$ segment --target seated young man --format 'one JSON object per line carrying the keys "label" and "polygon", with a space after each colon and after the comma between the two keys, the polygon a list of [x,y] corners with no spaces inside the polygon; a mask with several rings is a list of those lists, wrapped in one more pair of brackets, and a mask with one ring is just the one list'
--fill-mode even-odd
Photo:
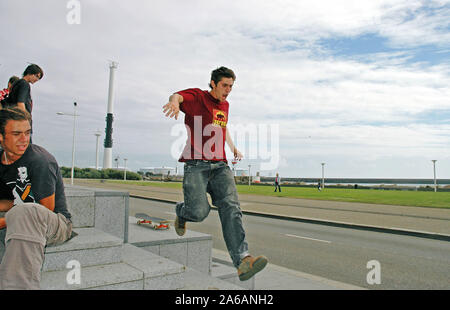
{"label": "seated young man", "polygon": [[[55,245],[65,242],[71,237],[72,229],[71,216],[67,209],[64,187],[59,167],[54,157],[43,148],[29,143],[31,130],[29,113],[18,108],[0,110],[0,143],[3,149],[0,153],[0,183],[3,183],[0,211],[6,212],[5,218],[0,218],[0,229],[6,227],[5,246],[5,252],[0,267],[0,289],[40,289],[40,272],[44,258],[44,249],[46,245]],[[9,194],[4,194],[9,190]]]}

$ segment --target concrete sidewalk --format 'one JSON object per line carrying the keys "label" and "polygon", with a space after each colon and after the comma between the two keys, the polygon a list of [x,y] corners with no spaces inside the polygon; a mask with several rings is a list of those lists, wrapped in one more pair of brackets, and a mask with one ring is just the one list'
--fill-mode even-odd
{"label": "concrete sidewalk", "polygon": [[[286,268],[269,263],[266,268],[255,276],[255,290],[365,290],[365,288],[360,287],[340,282]],[[212,251],[213,260],[218,259],[221,261],[227,261],[231,266],[232,264],[228,253],[214,248]]]}

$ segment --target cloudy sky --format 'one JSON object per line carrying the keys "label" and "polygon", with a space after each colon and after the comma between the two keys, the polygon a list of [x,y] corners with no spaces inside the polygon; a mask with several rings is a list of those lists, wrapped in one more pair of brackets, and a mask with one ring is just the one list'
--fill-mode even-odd
{"label": "cloudy sky", "polygon": [[[450,178],[450,0],[332,0],[272,1],[156,0],[148,1],[84,0],[76,1],[56,0],[1,0],[0,5],[0,83],[5,84],[11,75],[20,75],[29,62],[38,64],[44,69],[45,77],[32,86],[34,130],[33,142],[47,148],[63,166],[71,166],[73,118],[55,114],[61,112],[73,113],[73,101],[78,103],[76,146],[76,167],[95,167],[96,130],[101,130],[103,143],[106,116],[110,60],[117,61],[114,108],[113,158],[119,156],[120,166],[127,157],[127,166],[136,171],[143,166],[177,166],[176,144],[182,137],[175,135],[183,121],[165,118],[161,110],[171,93],[190,87],[207,89],[211,70],[223,65],[233,69],[237,76],[233,91],[228,98],[230,105],[229,123],[238,146],[247,158],[237,166],[246,169],[250,163],[253,171],[266,167],[260,174],[299,177],[321,177],[321,162],[326,162],[325,177],[433,178],[432,159],[437,159],[437,178]],[[74,1],[80,4],[80,16],[75,15]],[[238,139],[237,133],[248,130],[249,134]],[[100,165],[103,166],[103,147],[100,148]]]}

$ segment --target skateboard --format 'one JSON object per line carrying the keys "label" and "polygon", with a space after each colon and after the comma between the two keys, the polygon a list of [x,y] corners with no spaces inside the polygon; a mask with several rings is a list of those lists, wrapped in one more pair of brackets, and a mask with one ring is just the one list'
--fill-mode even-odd
{"label": "skateboard", "polygon": [[155,230],[165,229],[169,229],[170,228],[169,221],[165,219],[156,217],[151,217],[148,215],[144,213],[139,213],[135,214],[135,217],[141,219],[137,221],[137,225],[148,224]]}

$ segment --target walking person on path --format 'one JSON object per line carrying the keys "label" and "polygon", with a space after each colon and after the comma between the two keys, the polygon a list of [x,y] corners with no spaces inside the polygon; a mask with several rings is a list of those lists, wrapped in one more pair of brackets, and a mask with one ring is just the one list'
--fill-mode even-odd
{"label": "walking person on path", "polygon": [[280,178],[278,173],[276,174],[275,183],[275,191],[273,192],[277,192],[277,187],[279,191],[280,193],[281,191],[281,185],[280,187],[281,182],[281,178]]}
{"label": "walking person on path", "polygon": [[238,196],[233,174],[227,163],[225,152],[225,140],[238,161],[243,157],[234,145],[227,128],[229,105],[227,98],[231,91],[235,80],[235,75],[233,71],[223,66],[211,72],[210,91],[192,88],[177,92],[170,96],[168,103],[162,107],[167,117],[178,119],[178,115],[181,110],[185,115],[185,121],[188,137],[187,143],[179,160],[185,164],[184,169],[183,187],[184,201],[177,204],[176,211],[175,230],[180,237],[185,234],[187,222],[201,222],[208,216],[211,207],[207,198],[207,192],[211,196],[213,205],[217,206],[221,222],[224,239],[229,253],[241,281],[248,280],[265,267],[268,261],[266,257],[262,256],[254,257],[249,254]]}

